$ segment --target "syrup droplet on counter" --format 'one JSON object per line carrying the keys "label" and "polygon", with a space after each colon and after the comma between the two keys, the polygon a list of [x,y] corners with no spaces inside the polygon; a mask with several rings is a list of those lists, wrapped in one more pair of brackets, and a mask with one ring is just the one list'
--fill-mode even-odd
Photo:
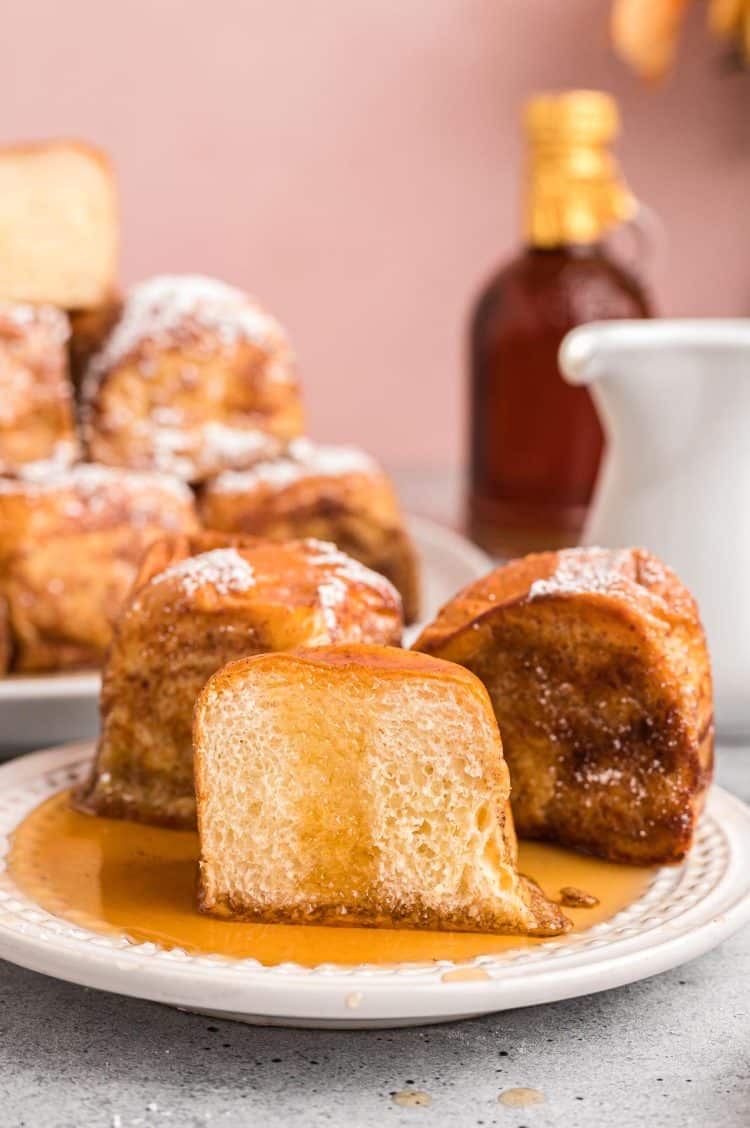
{"label": "syrup droplet on counter", "polygon": [[484,969],[468,967],[470,968],[458,968],[444,972],[441,977],[442,982],[451,983],[449,982],[489,981],[490,977]]}
{"label": "syrup droplet on counter", "polygon": [[431,1098],[428,1093],[418,1090],[405,1090],[396,1092],[392,1096],[393,1103],[402,1107],[411,1108],[423,1107],[431,1104]]}
{"label": "syrup droplet on counter", "polygon": [[534,1088],[519,1087],[507,1089],[500,1094],[498,1099],[500,1103],[506,1106],[515,1108],[526,1107],[537,1104],[545,1103],[546,1098],[542,1092]]}
{"label": "syrup droplet on counter", "polygon": [[560,902],[564,907],[575,908],[593,908],[599,904],[599,898],[592,894],[582,889],[572,886],[566,886],[560,889]]}

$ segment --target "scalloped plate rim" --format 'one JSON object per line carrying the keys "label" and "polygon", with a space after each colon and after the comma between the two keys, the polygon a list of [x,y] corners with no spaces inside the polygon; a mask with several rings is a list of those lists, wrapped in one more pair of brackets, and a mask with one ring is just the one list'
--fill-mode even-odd
{"label": "scalloped plate rim", "polygon": [[[432,1023],[564,999],[620,986],[667,970],[708,951],[750,920],[750,872],[743,872],[743,859],[750,851],[750,809],[737,798],[714,785],[695,851],[683,866],[661,868],[646,893],[615,918],[573,938],[456,963],[446,959],[427,969],[406,964],[393,968],[278,965],[273,968],[218,956],[192,956],[93,932],[53,916],[15,892],[5,871],[0,876],[0,957],[36,971],[85,986],[248,1022],[344,1028]],[[21,817],[61,785],[48,782],[48,776],[75,768],[92,749],[87,743],[25,755],[0,767],[0,801],[18,793],[20,808],[15,824],[0,808],[0,831],[6,838]],[[652,903],[659,909],[658,885],[684,906],[662,925],[613,924],[634,910],[648,923]],[[457,967],[481,967],[491,976],[487,980],[443,982],[440,975]],[[714,884],[699,894],[701,864],[715,871]],[[43,918],[44,927],[21,913]]]}

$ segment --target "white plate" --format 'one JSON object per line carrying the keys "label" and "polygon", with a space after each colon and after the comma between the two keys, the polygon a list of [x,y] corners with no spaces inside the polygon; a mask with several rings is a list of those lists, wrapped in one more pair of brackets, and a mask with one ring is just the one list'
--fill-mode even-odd
{"label": "white plate", "polygon": [[[98,699],[100,680],[98,672],[25,676],[15,675],[0,680],[0,752],[27,750],[77,740],[95,738],[98,728]],[[488,557],[462,536],[427,519],[410,516],[409,525],[422,560],[423,623],[429,622],[443,604],[463,586],[486,574],[493,566]],[[419,624],[405,631],[405,644],[410,644],[421,628]]]}
{"label": "white plate", "polygon": [[[266,968],[253,959],[235,960],[218,955],[192,956],[180,949],[164,949],[152,943],[135,944],[123,936],[102,935],[49,914],[16,887],[4,867],[9,834],[35,805],[78,779],[88,762],[91,749],[82,745],[25,756],[0,768],[0,958],[71,982],[242,1021],[276,1025],[347,1028],[408,1025],[438,1022],[572,997],[608,989],[664,971],[708,951],[750,919],[750,809],[720,788],[713,788],[688,862],[659,870],[645,894],[613,918],[576,935],[465,962],[439,961],[434,965],[360,966],[352,969],[323,964],[310,970],[291,963]],[[442,974],[459,966],[482,968],[489,980],[443,982]]]}
{"label": "white plate", "polygon": [[479,548],[459,533],[425,518],[408,516],[408,525],[415,542],[421,563],[421,621],[404,631],[404,645],[411,645],[423,627],[433,620],[443,605],[451,599],[461,588],[486,575],[494,566],[492,560]]}
{"label": "white plate", "polygon": [[12,675],[0,679],[0,759],[12,753],[95,736],[98,730],[98,701],[100,685],[100,674],[94,671],[42,675]]}

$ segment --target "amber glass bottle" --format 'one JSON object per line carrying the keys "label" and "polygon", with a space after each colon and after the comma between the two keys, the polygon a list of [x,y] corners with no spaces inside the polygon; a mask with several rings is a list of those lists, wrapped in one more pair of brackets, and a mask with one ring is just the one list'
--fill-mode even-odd
{"label": "amber glass bottle", "polygon": [[565,384],[557,364],[558,347],[568,330],[586,321],[650,316],[650,305],[639,280],[613,258],[605,242],[614,228],[631,218],[636,208],[608,149],[618,127],[617,107],[611,97],[595,91],[574,91],[559,95],[543,95],[530,100],[524,117],[530,144],[526,207],[526,247],[485,287],[475,307],[470,332],[471,394],[471,440],[469,526],[474,539],[496,557],[505,557],[577,543],[596,476],[603,444],[601,427],[588,391]]}

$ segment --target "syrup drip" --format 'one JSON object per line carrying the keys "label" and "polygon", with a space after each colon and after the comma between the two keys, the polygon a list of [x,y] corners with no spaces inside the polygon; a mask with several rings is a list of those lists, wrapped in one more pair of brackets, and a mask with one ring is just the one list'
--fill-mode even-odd
{"label": "syrup drip", "polygon": [[[539,939],[484,934],[244,923],[219,920],[200,914],[196,908],[197,834],[81,814],[69,806],[69,792],[61,792],[30,813],[13,834],[8,872],[20,888],[47,911],[99,933],[126,935],[135,943],[152,942],[166,948],[178,947],[192,954],[216,954],[237,958],[254,958],[266,966],[291,961],[307,967],[321,963],[390,965],[405,962],[430,964],[437,960],[463,961],[545,942]],[[521,842],[519,868],[554,898],[565,885],[582,888],[599,898],[594,908],[565,908],[577,932],[611,917],[645,892],[656,872],[654,868],[638,868],[607,863],[546,844]],[[449,974],[443,978],[447,984],[460,978]]]}
{"label": "syrup drip", "polygon": [[427,1106],[431,1103],[431,1098],[429,1094],[423,1091],[417,1090],[404,1090],[393,1093],[392,1097],[393,1103],[401,1107],[410,1108],[415,1108]]}
{"label": "syrup drip", "polygon": [[537,1104],[545,1103],[545,1096],[541,1091],[531,1088],[518,1087],[506,1090],[501,1093],[498,1100],[507,1107],[522,1108]]}

